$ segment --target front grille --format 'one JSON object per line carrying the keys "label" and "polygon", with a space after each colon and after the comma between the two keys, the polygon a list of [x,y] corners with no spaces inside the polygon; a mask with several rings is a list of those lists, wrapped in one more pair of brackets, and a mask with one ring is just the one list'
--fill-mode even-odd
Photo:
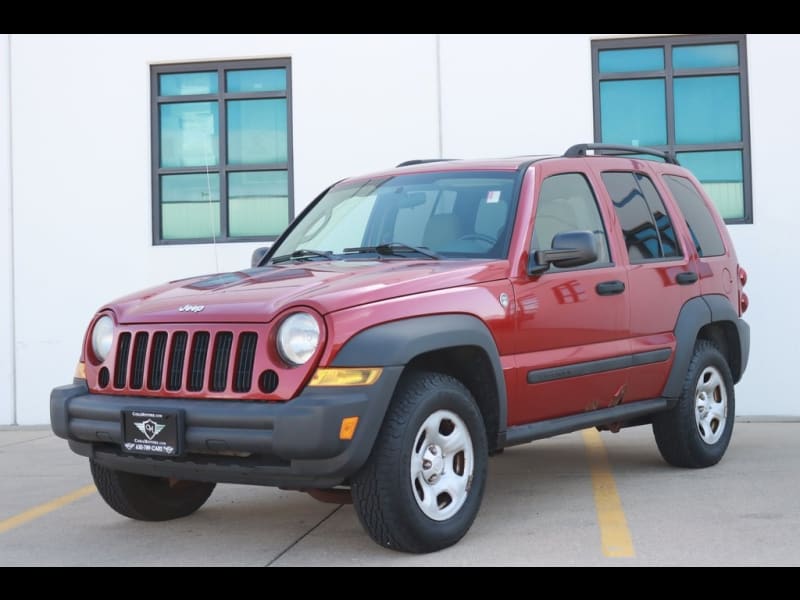
{"label": "front grille", "polygon": [[253,386],[254,366],[259,335],[251,331],[157,331],[123,331],[118,337],[112,380],[114,389],[183,392],[249,393]]}

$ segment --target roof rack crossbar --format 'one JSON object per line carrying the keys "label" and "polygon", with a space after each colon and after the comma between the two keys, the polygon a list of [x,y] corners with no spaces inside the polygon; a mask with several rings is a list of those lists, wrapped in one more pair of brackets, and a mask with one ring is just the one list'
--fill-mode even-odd
{"label": "roof rack crossbar", "polygon": [[407,166],[429,163],[449,161],[455,160],[457,159],[438,158],[433,159],[418,159],[408,160],[400,163],[396,165],[396,168]]}
{"label": "roof rack crossbar", "polygon": [[646,154],[662,158],[667,163],[678,165],[679,163],[674,152],[645,147],[597,143],[584,143],[574,145],[567,149],[563,156],[566,157],[583,157],[587,156],[587,150],[606,151],[616,152],[621,155],[632,154]]}

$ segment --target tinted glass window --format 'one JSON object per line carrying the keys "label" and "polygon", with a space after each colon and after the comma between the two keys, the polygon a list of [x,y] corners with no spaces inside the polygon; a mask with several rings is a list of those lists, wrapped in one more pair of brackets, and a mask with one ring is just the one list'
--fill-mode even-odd
{"label": "tinted glass window", "polygon": [[531,251],[551,249],[553,238],[561,232],[587,230],[593,232],[597,241],[598,259],[589,266],[610,262],[606,232],[597,206],[595,197],[584,175],[572,173],[552,176],[544,180],[541,187],[536,215]]}
{"label": "tinted glass window", "polygon": [[680,253],[672,224],[661,200],[651,181],[644,175],[626,172],[607,172],[602,174],[602,178],[612,200],[619,219],[631,263],[638,263],[656,259],[679,256]]}
{"label": "tinted glass window", "polygon": [[639,146],[657,146],[667,144],[667,132],[665,84],[663,79],[627,79],[621,80],[604,81],[600,83],[600,114],[603,142]]}
{"label": "tinted glass window", "polygon": [[154,124],[153,151],[156,158],[153,179],[154,242],[159,243],[187,243],[223,240],[276,238],[287,227],[292,217],[291,175],[289,59],[266,60],[180,65],[158,65],[151,67],[156,83],[151,92]]}
{"label": "tinted glass window", "polygon": [[376,250],[377,245],[416,246],[431,250],[442,258],[500,258],[507,255],[517,196],[513,194],[516,172],[459,171],[455,172],[406,174],[378,179],[348,181],[332,187],[296,225],[273,253],[277,258],[304,249],[312,249],[342,260],[374,260],[377,254],[381,260],[419,259],[422,253],[400,249],[396,251]]}
{"label": "tinted glass window", "polygon": [[634,177],[638,184],[644,196],[649,209],[651,213],[659,235],[663,257],[668,258],[681,256],[680,248],[676,236],[674,228],[661,198],[650,179],[646,176],[641,174],[634,174]]}
{"label": "tinted glass window", "polygon": [[715,222],[706,204],[690,180],[686,178],[672,175],[665,175],[664,179],[683,214],[692,235],[699,256],[714,256],[723,255],[725,251],[723,243]]}
{"label": "tinted glass window", "polygon": [[675,36],[593,40],[593,89],[596,141],[604,143],[654,147],[676,153],[681,165],[690,170],[703,186],[703,190],[726,222],[752,222],[746,35],[726,35]]}

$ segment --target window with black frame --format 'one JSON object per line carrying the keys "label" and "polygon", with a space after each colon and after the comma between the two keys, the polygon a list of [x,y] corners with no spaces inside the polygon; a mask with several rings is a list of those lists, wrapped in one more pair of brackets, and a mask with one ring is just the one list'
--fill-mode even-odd
{"label": "window with black frame", "polygon": [[680,163],[691,171],[701,182],[727,223],[752,223],[746,36],[742,35],[686,35],[680,36],[594,40],[592,49],[595,142],[653,147],[675,152]]}
{"label": "window with black frame", "polygon": [[286,227],[292,218],[291,79],[289,58],[151,66],[153,184],[153,240],[155,244],[259,240],[274,240]]}

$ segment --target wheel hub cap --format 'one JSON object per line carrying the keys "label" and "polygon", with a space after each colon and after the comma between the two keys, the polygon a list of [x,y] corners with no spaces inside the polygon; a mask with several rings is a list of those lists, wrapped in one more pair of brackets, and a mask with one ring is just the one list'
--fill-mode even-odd
{"label": "wheel hub cap", "polygon": [[412,492],[419,508],[426,516],[436,521],[444,521],[457,514],[466,501],[471,486],[474,467],[474,449],[469,431],[463,420],[454,412],[447,410],[437,410],[424,421],[418,430],[411,456],[409,473]]}
{"label": "wheel hub cap", "polygon": [[712,445],[719,441],[724,433],[727,420],[727,393],[723,377],[716,367],[708,366],[701,373],[696,386],[695,399],[695,419],[698,433],[703,441],[707,444]]}

